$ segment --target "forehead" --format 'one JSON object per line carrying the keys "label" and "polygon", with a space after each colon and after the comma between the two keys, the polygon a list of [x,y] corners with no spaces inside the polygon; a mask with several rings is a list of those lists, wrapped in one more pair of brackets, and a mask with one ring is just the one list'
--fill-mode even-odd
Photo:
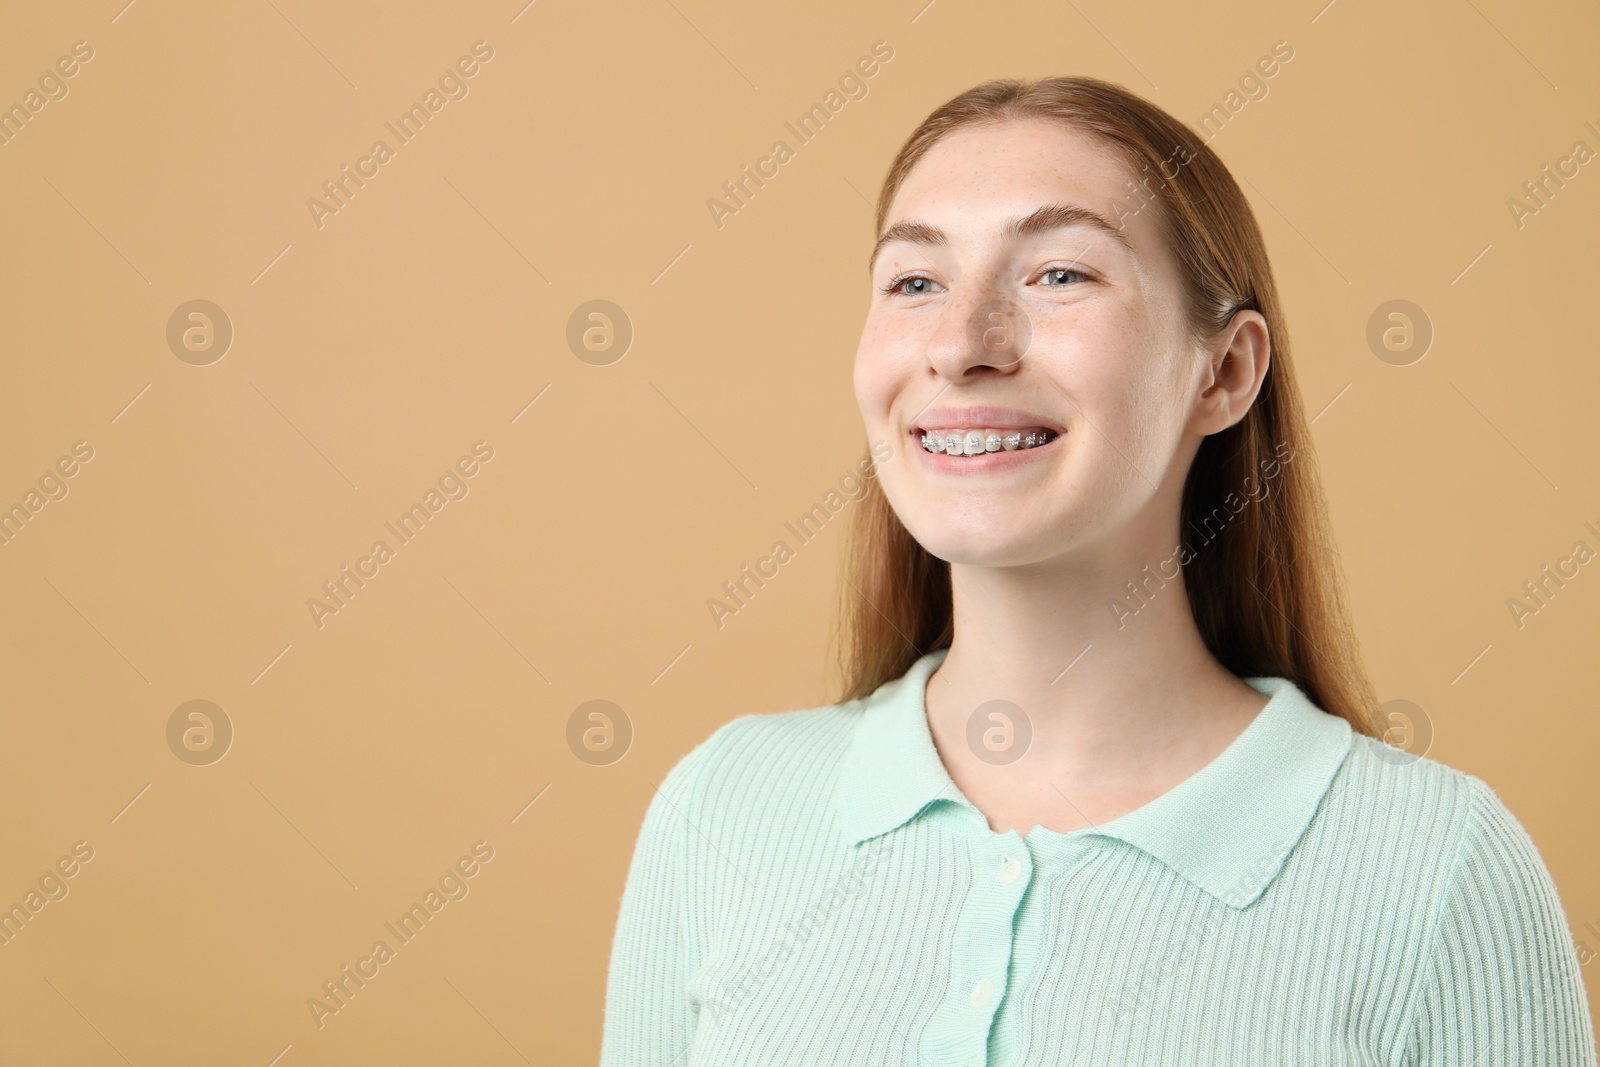
{"label": "forehead", "polygon": [[[1114,200],[1122,203],[1124,216],[1142,202],[1127,185],[1136,176],[1114,145],[1057,119],[1026,118],[993,125],[963,127],[947,135],[926,152],[903,181],[889,206],[885,227],[908,217],[939,227],[956,239],[977,240],[1045,204],[1064,203],[1087,208],[1115,221],[1119,216]],[[1155,233],[1153,209],[1127,216],[1124,226],[1136,250],[1150,249]]]}

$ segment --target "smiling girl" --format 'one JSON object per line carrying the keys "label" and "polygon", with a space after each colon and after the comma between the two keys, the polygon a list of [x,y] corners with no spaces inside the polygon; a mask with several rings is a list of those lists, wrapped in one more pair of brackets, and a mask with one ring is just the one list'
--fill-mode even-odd
{"label": "smiling girl", "polygon": [[602,1064],[1246,1065],[1595,1065],[1593,1035],[1575,951],[1551,877],[1522,826],[1481,779],[1386,744],[1347,618],[1285,325],[1262,238],[1244,195],[1216,155],[1186,126],[1124,89],[1085,77],[981,84],[936,109],[899,150],[879,195],[869,303],[853,376],[867,439],[898,443],[859,504],[844,590],[846,692],[830,707],[744,716],[724,725],[674,767],[648,808],[622,901],[607,990]]}

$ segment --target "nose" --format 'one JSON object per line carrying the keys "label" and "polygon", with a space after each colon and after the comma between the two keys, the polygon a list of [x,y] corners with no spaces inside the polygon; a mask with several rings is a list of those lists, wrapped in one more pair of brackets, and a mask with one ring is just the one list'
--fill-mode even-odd
{"label": "nose", "polygon": [[927,358],[935,371],[950,382],[958,382],[976,373],[978,368],[987,368],[993,373],[1007,375],[1017,372],[1031,342],[1031,324],[1023,308],[1006,289],[995,284],[956,289],[927,345]]}

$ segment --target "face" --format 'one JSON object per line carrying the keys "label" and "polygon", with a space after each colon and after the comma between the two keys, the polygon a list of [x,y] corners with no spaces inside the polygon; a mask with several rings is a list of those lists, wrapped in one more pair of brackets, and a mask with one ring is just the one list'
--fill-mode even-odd
{"label": "face", "polygon": [[[894,454],[877,464],[882,490],[902,522],[928,552],[956,564],[1029,565],[1081,550],[1174,547],[1184,475],[1203,437],[1238,421],[1256,393],[1266,365],[1264,322],[1255,312],[1240,312],[1224,336],[1205,346],[1192,339],[1184,317],[1178,269],[1162,241],[1154,202],[1142,208],[1126,184],[1134,175],[1111,147],[1058,121],[1032,119],[950,133],[918,161],[894,197],[871,273],[873,292],[855,363],[854,386],[869,440],[889,442]],[[958,435],[955,455],[925,449],[924,431]],[[1231,349],[1251,357],[1242,362],[1213,359]]]}

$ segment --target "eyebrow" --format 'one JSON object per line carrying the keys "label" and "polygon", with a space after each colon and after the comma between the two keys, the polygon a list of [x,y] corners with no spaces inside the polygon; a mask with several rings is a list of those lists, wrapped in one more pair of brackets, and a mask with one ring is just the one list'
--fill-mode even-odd
{"label": "eyebrow", "polygon": [[[1087,225],[1105,232],[1131,252],[1131,244],[1125,232],[1098,212],[1073,204],[1058,203],[1044,206],[1027,215],[1013,219],[1003,232],[1012,238],[1026,238],[1064,227]],[[929,246],[945,246],[948,242],[948,235],[938,228],[914,219],[906,219],[891,225],[878,240],[869,259],[869,271],[873,268],[884,247],[897,241]]]}

